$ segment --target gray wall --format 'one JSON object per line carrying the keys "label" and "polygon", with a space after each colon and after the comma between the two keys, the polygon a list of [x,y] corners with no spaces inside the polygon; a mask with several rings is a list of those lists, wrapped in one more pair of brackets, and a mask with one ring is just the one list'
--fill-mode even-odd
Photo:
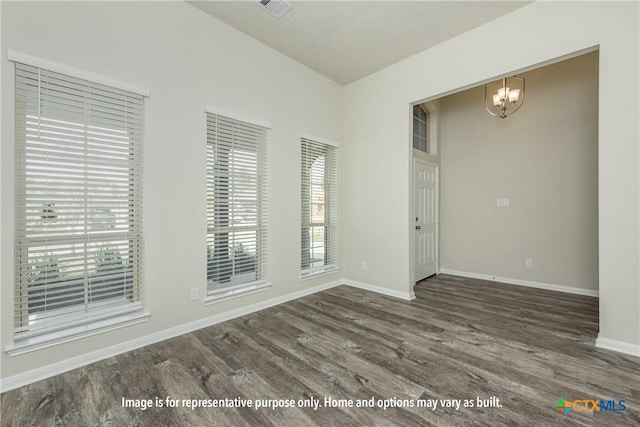
{"label": "gray wall", "polygon": [[[597,197],[598,91],[598,53],[595,52],[522,74],[526,79],[526,99],[521,109],[505,119],[490,116],[484,109],[484,87],[480,86],[443,98],[441,105],[441,268],[592,290],[598,290],[598,201]],[[496,198],[510,198],[510,207],[496,207]],[[533,259],[533,268],[524,267],[526,258]]]}

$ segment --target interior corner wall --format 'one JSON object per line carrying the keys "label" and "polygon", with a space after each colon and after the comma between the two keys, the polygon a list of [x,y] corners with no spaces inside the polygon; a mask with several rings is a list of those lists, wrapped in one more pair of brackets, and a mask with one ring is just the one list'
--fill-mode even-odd
{"label": "interior corner wall", "polygon": [[[412,152],[409,132],[410,106],[412,102],[436,98],[510,74],[599,46],[598,194],[600,330],[599,337],[640,349],[640,213],[639,202],[640,162],[638,118],[639,114],[639,11],[637,2],[535,2],[509,14],[346,86],[343,98],[343,153],[345,166],[344,193],[344,265],[346,278],[406,291],[412,288],[410,248],[413,243],[412,216],[410,201]],[[362,269],[361,260],[368,260],[369,270]]]}
{"label": "interior corner wall", "polygon": [[[440,131],[442,138],[441,152],[440,221],[440,266],[447,269],[483,275],[501,277],[598,292],[598,52],[593,52],[518,75],[526,79],[525,102],[519,110],[505,119],[489,115],[484,107],[484,87],[480,86],[442,98]],[[495,201],[499,199],[509,199],[509,207],[499,207]],[[533,260],[533,268],[526,268],[525,259]]]}
{"label": "interior corner wall", "polygon": [[[341,272],[306,281],[300,281],[300,133],[340,142],[342,86],[264,45],[184,2],[4,2],[0,4],[2,16],[1,50],[2,88],[1,207],[1,302],[2,308],[0,354],[2,379],[11,378],[86,355],[100,354],[104,350],[200,322],[215,316],[341,279]],[[8,49],[149,89],[151,94],[145,105],[143,220],[145,248],[144,257],[144,290],[145,308],[152,317],[146,322],[10,358],[4,350],[13,341],[13,221],[14,209],[13,64],[6,59]],[[206,130],[205,106],[272,123],[268,141],[269,185],[268,223],[269,245],[268,261],[270,290],[211,305],[190,300],[190,288],[199,288],[202,296],[206,289]]]}

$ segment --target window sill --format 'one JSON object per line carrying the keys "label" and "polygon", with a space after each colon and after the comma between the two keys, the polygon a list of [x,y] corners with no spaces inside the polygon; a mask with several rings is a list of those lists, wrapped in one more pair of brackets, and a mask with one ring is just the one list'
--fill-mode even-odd
{"label": "window sill", "polygon": [[335,266],[327,266],[326,268],[314,270],[309,272],[302,272],[299,277],[300,280],[303,281],[309,280],[318,277],[335,273],[335,272],[339,271],[339,267],[334,265]]}
{"label": "window sill", "polygon": [[252,294],[269,290],[272,286],[271,282],[265,281],[257,281],[210,291],[204,301],[206,305],[210,305]]}
{"label": "window sill", "polygon": [[147,321],[150,317],[150,313],[137,311],[138,312],[131,313],[96,321],[35,336],[21,339],[6,347],[5,352],[12,357],[51,347],[57,345],[74,341],[80,339],[129,326]]}

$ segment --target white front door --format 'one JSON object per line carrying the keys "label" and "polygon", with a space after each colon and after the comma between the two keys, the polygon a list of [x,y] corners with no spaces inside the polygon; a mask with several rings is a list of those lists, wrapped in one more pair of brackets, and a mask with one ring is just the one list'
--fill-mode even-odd
{"label": "white front door", "polygon": [[437,239],[438,217],[437,195],[438,177],[438,168],[416,159],[414,163],[414,200],[415,222],[415,276],[416,282],[437,273],[437,262],[438,244]]}

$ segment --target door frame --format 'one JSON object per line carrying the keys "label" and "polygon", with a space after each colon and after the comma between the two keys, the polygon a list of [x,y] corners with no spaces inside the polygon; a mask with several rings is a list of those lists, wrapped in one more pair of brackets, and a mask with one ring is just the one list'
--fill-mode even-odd
{"label": "door frame", "polygon": [[411,237],[410,254],[410,276],[412,284],[412,290],[416,282],[415,265],[416,248],[415,227],[415,193],[416,187],[415,176],[417,163],[427,166],[435,168],[436,172],[435,199],[435,207],[437,224],[435,232],[435,236],[434,240],[436,257],[436,274],[440,273],[440,247],[439,243],[440,229],[440,166],[438,163],[421,158],[414,155],[412,163],[411,193],[410,204],[411,219],[409,232]]}

